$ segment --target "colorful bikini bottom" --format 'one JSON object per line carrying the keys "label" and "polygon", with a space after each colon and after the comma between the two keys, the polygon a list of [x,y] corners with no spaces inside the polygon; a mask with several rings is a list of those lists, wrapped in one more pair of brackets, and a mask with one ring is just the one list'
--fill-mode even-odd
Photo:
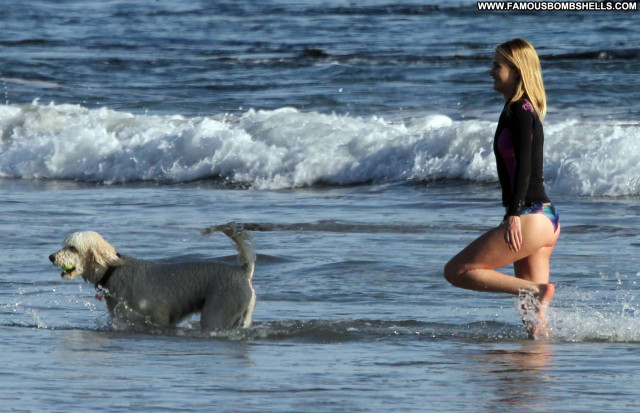
{"label": "colorful bikini bottom", "polygon": [[554,226],[554,231],[557,230],[559,223],[559,214],[556,209],[552,204],[542,204],[534,204],[524,205],[520,207],[519,211],[520,215],[533,214],[537,214],[541,213],[551,220]]}

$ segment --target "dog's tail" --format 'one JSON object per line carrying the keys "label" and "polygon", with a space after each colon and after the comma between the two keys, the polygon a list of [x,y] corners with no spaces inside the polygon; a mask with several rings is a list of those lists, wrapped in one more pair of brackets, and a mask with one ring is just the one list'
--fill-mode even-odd
{"label": "dog's tail", "polygon": [[245,269],[247,277],[250,281],[252,278],[254,273],[256,257],[251,245],[252,241],[250,234],[245,229],[243,225],[235,222],[231,222],[223,225],[209,227],[202,230],[202,235],[209,236],[215,232],[222,232],[234,241],[236,244],[238,252],[238,258],[241,264]]}

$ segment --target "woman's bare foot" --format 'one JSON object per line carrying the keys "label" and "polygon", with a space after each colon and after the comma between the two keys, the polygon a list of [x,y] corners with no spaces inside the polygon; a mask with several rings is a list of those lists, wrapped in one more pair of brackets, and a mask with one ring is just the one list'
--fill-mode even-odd
{"label": "woman's bare foot", "polygon": [[545,308],[547,307],[549,303],[552,299],[555,293],[555,288],[554,284],[549,283],[540,287],[540,291],[538,297],[541,304],[545,306]]}
{"label": "woman's bare foot", "polygon": [[552,284],[547,284],[540,287],[540,291],[535,300],[530,300],[524,299],[522,305],[522,316],[524,324],[530,339],[545,338],[549,337],[549,326],[546,317],[546,310],[555,293],[555,286]]}

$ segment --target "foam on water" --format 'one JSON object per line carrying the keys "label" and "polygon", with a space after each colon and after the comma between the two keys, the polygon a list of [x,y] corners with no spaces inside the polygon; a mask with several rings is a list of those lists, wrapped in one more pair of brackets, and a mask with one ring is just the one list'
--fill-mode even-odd
{"label": "foam on water", "polygon": [[[250,110],[238,116],[227,114],[188,118],[178,115],[151,116],[114,111],[107,108],[89,109],[76,105],[40,105],[37,101],[30,105],[0,105],[0,126],[2,130],[0,161],[0,177],[28,179],[66,179],[86,182],[121,183],[138,181],[185,182],[203,179],[221,179],[232,185],[245,186],[261,189],[291,188],[317,184],[344,185],[373,182],[457,179],[481,182],[497,182],[492,143],[495,123],[481,120],[454,121],[443,115],[434,114],[402,121],[391,121],[373,116],[368,118],[300,111],[292,108],[264,111]],[[551,191],[580,195],[635,195],[640,193],[640,183],[634,167],[640,162],[640,124],[631,122],[591,123],[573,120],[546,124],[545,176]]]}

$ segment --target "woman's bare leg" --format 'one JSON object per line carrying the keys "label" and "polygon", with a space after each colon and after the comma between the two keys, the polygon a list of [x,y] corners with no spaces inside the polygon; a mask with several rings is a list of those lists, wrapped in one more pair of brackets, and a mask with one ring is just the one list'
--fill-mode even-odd
{"label": "woman's bare leg", "polygon": [[550,275],[549,266],[550,257],[560,234],[560,224],[554,233],[550,245],[543,247],[521,260],[514,262],[514,269],[516,277],[536,283],[540,283],[545,284],[549,282]]}
{"label": "woman's bare leg", "polygon": [[549,330],[545,312],[555,292],[555,287],[549,283],[550,274],[549,271],[549,264],[550,258],[560,233],[560,225],[555,232],[551,245],[542,248],[531,255],[521,260],[514,263],[514,269],[516,277],[536,283],[545,285],[540,291],[538,295],[539,302],[532,308],[523,308],[523,321],[531,338],[549,335]]}
{"label": "woman's bare leg", "polygon": [[524,260],[544,248],[553,246],[557,237],[552,224],[548,218],[541,214],[521,215],[523,242],[519,251],[513,251],[509,248],[504,239],[504,229],[500,227],[492,229],[487,232],[474,241],[449,261],[445,267],[445,278],[452,284],[457,287],[481,291],[507,293],[517,295],[522,290],[531,291],[536,297],[546,292],[548,281],[548,256],[547,260],[546,279],[536,268],[531,268],[530,274],[538,274],[534,277],[527,275],[520,277],[512,277],[494,270],[498,268],[522,261],[521,265],[523,275],[526,265],[540,265],[537,259],[535,263]]}

